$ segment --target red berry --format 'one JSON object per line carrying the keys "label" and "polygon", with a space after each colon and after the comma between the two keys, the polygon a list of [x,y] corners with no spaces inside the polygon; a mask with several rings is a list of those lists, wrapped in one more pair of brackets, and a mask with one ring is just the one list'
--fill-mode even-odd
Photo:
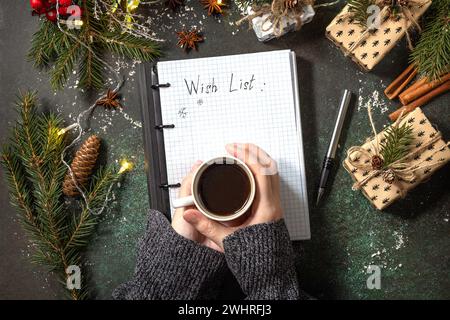
{"label": "red berry", "polygon": [[47,12],[46,11],[46,16],[48,20],[52,22],[56,22],[57,18],[57,13],[55,9],[52,9]]}
{"label": "red berry", "polygon": [[43,4],[42,0],[30,0],[30,4],[31,8],[37,11],[38,11],[42,8],[44,4]]}
{"label": "red berry", "polygon": [[58,1],[59,6],[62,7],[62,6],[66,7],[72,5],[73,1],[71,0],[44,0],[46,1],[51,5],[56,5]]}
{"label": "red berry", "polygon": [[61,7],[63,6],[59,7],[58,11],[60,15],[68,15],[67,8],[68,7]]}
{"label": "red berry", "polygon": [[45,14],[47,14],[45,13],[49,10],[46,8],[42,8],[36,12],[40,15]]}
{"label": "red berry", "polygon": [[66,7],[72,5],[72,0],[59,0],[59,5],[62,6]]}

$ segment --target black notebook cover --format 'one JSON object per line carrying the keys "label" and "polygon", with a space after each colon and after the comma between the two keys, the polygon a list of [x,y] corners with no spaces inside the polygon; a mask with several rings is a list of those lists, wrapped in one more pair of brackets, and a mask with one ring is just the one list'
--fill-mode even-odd
{"label": "black notebook cover", "polygon": [[144,143],[145,163],[145,168],[147,175],[147,179],[150,207],[164,213],[169,220],[171,219],[169,197],[167,181],[164,141],[164,130],[162,127],[160,99],[159,96],[159,90],[164,90],[164,85],[159,86],[156,65],[148,63],[142,63],[139,68],[139,82],[138,80],[142,116]]}

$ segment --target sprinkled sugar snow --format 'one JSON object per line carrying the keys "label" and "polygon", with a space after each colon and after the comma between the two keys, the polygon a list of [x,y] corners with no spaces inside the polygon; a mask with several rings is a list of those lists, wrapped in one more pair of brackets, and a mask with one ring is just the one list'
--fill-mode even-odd
{"label": "sprinkled sugar snow", "polygon": [[389,108],[384,99],[384,97],[380,97],[380,93],[378,90],[374,90],[373,92],[368,95],[363,94],[363,90],[361,87],[358,92],[359,97],[358,98],[358,106],[357,110],[360,111],[364,108],[366,110],[368,105],[369,105],[374,109],[378,109],[382,114],[386,113],[389,109]]}

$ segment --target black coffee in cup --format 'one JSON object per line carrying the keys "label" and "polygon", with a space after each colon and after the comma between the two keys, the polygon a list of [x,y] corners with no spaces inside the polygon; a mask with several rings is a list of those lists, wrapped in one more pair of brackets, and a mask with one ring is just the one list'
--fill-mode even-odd
{"label": "black coffee in cup", "polygon": [[208,166],[202,173],[198,181],[198,193],[200,197],[200,203],[206,210],[216,215],[231,215],[243,208],[247,203],[249,199],[251,190],[251,186],[249,178],[246,172],[240,165],[235,163],[231,164],[224,163],[219,165],[215,163]]}

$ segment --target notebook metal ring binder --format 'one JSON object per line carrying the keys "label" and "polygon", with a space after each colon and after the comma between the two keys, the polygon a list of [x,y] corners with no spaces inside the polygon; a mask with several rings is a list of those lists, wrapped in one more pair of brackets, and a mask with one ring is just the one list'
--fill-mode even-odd
{"label": "notebook metal ring binder", "polygon": [[170,87],[170,83],[165,83],[163,84],[152,84],[151,87],[152,89],[156,89]]}
{"label": "notebook metal ring binder", "polygon": [[163,189],[168,190],[170,188],[177,188],[181,187],[181,184],[179,183],[175,183],[177,184],[160,184],[159,187]]}
{"label": "notebook metal ring binder", "polygon": [[173,124],[164,125],[162,124],[158,124],[160,125],[156,125],[155,128],[157,130],[168,129],[175,128],[175,125]]}

